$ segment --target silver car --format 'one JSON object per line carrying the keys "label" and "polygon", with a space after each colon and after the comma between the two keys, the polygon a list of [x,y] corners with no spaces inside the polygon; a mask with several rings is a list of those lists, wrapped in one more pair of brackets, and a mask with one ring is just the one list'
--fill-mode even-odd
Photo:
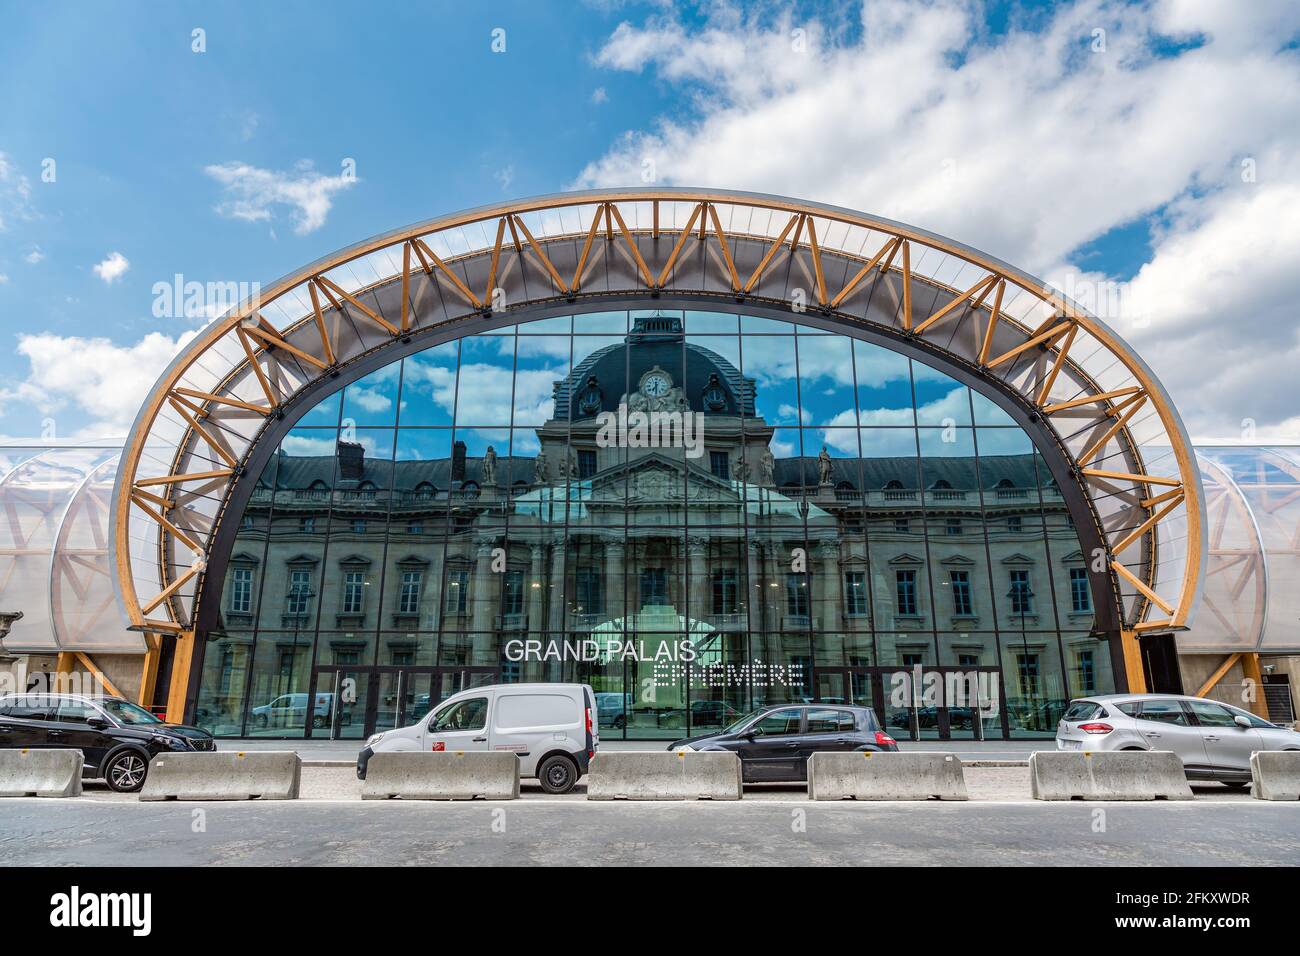
{"label": "silver car", "polygon": [[1251,784],[1250,759],[1252,752],[1267,750],[1300,751],[1300,734],[1273,724],[1245,710],[1214,700],[1171,694],[1111,694],[1073,700],[1058,724],[1056,742],[1058,750],[1109,751],[1135,750],[1172,751],[1181,757],[1189,780],[1217,780],[1233,788],[1243,788]]}

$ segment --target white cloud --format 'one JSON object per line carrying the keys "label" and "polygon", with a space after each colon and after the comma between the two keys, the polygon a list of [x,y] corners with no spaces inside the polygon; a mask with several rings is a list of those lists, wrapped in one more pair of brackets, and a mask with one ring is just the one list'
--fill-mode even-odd
{"label": "white cloud", "polygon": [[301,161],[290,172],[263,169],[241,162],[207,165],[203,171],[224,187],[227,198],[216,207],[219,214],[232,218],[251,222],[272,221],[274,207],[287,206],[295,231],[299,235],[311,232],[323,225],[331,208],[334,195],[354,185],[358,178],[346,172],[331,176],[317,172],[310,161]]}
{"label": "white cloud", "polygon": [[[1017,28],[991,38],[980,23],[983,7],[965,0],[939,0],[926,4],[876,0],[861,7],[862,39],[846,41],[839,24],[716,7],[702,28],[685,28],[673,13],[619,26],[595,56],[608,69],[651,74],[691,96],[692,109],[626,134],[579,174],[575,187],[639,183],[644,160],[651,159],[661,183],[764,190],[861,209],[929,228],[1039,274],[1066,274],[1073,251],[1121,225],[1154,215],[1162,224],[1153,237],[1153,255],[1129,290],[1152,314],[1149,329],[1120,326],[1169,388],[1193,432],[1237,430],[1241,418],[1254,417],[1261,428],[1278,425],[1297,411],[1289,381],[1298,356],[1292,304],[1300,293],[1300,244],[1296,240],[1295,192],[1300,185],[1300,115],[1300,60],[1289,46],[1300,31],[1300,6],[1279,2],[1225,5],[1201,0],[1159,0],[1141,5],[1086,0],[1057,8],[1035,33]],[[1242,183],[1242,159],[1254,159],[1258,180]],[[1090,50],[1096,28],[1106,30],[1106,52]],[[1188,46],[1173,56],[1152,52],[1173,42]],[[795,28],[805,30],[805,52],[792,48]]]}
{"label": "white cloud", "polygon": [[110,284],[119,278],[128,271],[131,263],[119,252],[113,251],[101,262],[93,266],[93,270],[106,284]]}
{"label": "white cloud", "polygon": [[9,281],[9,275],[2,273],[0,273],[0,284],[7,284]]}
{"label": "white cloud", "polygon": [[604,87],[597,87],[593,92],[590,99],[591,103],[595,105],[599,105],[607,102],[608,96]]}
{"label": "white cloud", "polygon": [[[190,330],[175,338],[152,332],[133,345],[120,346],[104,338],[65,337],[52,334],[19,335],[17,352],[28,359],[31,369],[26,379],[14,387],[0,389],[0,401],[6,406],[16,402],[34,406],[42,419],[65,409],[74,409],[81,420],[88,417],[91,423],[79,431],[85,435],[126,434],[148,392],[174,355],[198,333]],[[34,420],[29,432],[34,435],[38,430],[39,420]]]}
{"label": "white cloud", "polygon": [[45,258],[43,251],[38,247],[34,247],[29,253],[24,256],[24,261],[30,264],[37,264]]}

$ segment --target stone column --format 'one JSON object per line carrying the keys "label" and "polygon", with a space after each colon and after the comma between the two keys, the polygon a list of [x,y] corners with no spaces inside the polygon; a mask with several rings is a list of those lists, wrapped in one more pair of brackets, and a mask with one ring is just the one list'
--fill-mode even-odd
{"label": "stone column", "polygon": [[838,542],[824,541],[818,545],[818,557],[821,563],[820,574],[813,576],[814,583],[819,577],[822,582],[820,604],[813,604],[814,631],[840,632],[841,628],[843,604],[842,589],[843,582],[840,565],[840,548]]}
{"label": "stone column", "polygon": [[546,552],[545,546],[539,543],[532,543],[530,547],[530,569],[526,583],[527,593],[528,635],[532,638],[540,638],[546,621],[544,598],[547,584],[545,564]]}
{"label": "stone column", "polygon": [[624,617],[627,612],[624,607],[625,593],[625,543],[621,540],[609,540],[604,547],[604,608],[602,618],[606,620],[612,620]]}
{"label": "stone column", "polygon": [[708,537],[692,535],[687,540],[688,564],[688,595],[687,608],[682,612],[688,619],[707,620],[712,617],[711,599],[711,580],[709,576],[708,557]]}
{"label": "stone column", "polygon": [[471,618],[473,632],[470,664],[489,665],[496,663],[495,640],[495,614],[499,601],[499,578],[492,571],[492,552],[496,543],[495,538],[486,537],[475,539],[476,555],[473,580]]}

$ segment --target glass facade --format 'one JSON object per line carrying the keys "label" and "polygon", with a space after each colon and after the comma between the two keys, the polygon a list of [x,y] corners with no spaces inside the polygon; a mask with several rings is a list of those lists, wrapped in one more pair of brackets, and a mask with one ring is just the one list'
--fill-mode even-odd
{"label": "glass facade", "polygon": [[667,739],[717,730],[754,707],[789,701],[850,701],[876,707],[890,732],[902,737],[1050,736],[1069,697],[1113,690],[1108,644],[1093,635],[1094,598],[1066,502],[1028,436],[993,402],[938,370],[879,345],[769,317],[667,310],[583,313],[475,334],[399,359],[319,402],[290,430],[258,479],[237,531],[219,596],[221,627],[207,632],[195,720],[219,735],[355,737],[416,719],[449,693],[477,682],[579,680],[596,689],[604,737]]}

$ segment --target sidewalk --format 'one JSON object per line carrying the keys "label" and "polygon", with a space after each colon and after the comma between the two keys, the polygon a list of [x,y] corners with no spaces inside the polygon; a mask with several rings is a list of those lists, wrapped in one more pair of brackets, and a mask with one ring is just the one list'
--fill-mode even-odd
{"label": "sidewalk", "polygon": [[[930,740],[913,742],[903,741],[899,743],[900,751],[937,751],[953,753],[965,761],[978,760],[992,766],[1009,761],[1014,765],[1027,761],[1030,753],[1039,750],[1055,750],[1055,741],[1049,738],[1044,740],[1016,741]],[[218,739],[217,748],[224,751],[296,751],[304,761],[341,761],[354,762],[363,744],[362,740],[324,740]],[[600,750],[611,751],[663,750],[670,741],[604,739],[600,745]]]}

